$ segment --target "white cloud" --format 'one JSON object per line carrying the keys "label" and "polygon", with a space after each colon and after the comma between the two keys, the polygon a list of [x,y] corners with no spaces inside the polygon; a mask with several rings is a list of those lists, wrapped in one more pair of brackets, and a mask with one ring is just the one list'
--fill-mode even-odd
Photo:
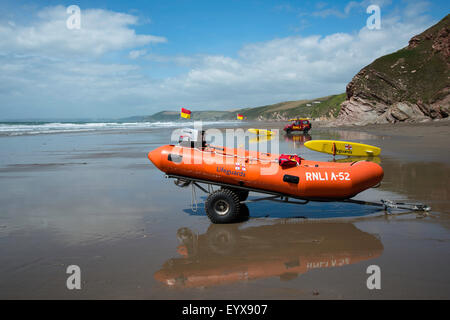
{"label": "white cloud", "polygon": [[142,56],[147,54],[147,51],[143,49],[144,50],[133,50],[129,52],[129,57],[132,59],[136,59]]}
{"label": "white cloud", "polygon": [[412,18],[412,19],[424,14],[426,12],[430,5],[430,3],[425,1],[419,1],[417,2],[412,2],[411,4],[404,8],[404,14],[406,18]]}
{"label": "white cloud", "polygon": [[81,29],[67,29],[66,22],[70,15],[66,13],[66,8],[62,6],[57,6],[44,9],[37,13],[37,20],[29,26],[15,25],[14,22],[0,25],[0,53],[8,53],[41,54],[64,57],[71,56],[80,56],[101,55],[107,52],[143,46],[153,43],[159,43],[168,41],[163,37],[148,35],[137,35],[130,26],[136,25],[138,22],[136,17],[128,14],[118,13],[100,9],[91,9],[81,10]]}
{"label": "white cloud", "polygon": [[320,9],[312,13],[312,16],[326,18],[329,16],[334,16],[340,18],[347,18],[354,9],[358,9],[365,12],[366,8],[371,5],[377,5],[382,8],[390,4],[391,4],[391,0],[364,0],[362,1],[351,1],[347,3],[343,11],[335,8],[327,8],[323,5]]}
{"label": "white cloud", "polygon": [[[360,69],[382,55],[395,51],[407,45],[409,39],[429,27],[433,23],[417,9],[411,8],[407,17],[400,11],[397,16],[382,16],[382,30],[368,30],[365,26],[355,33],[336,33],[326,36],[297,36],[281,38],[246,45],[233,57],[223,55],[163,56],[148,52],[140,46],[151,43],[152,36],[137,35],[129,26],[137,22],[133,16],[92,9],[91,14],[105,17],[104,21],[91,22],[95,25],[88,28],[95,31],[91,39],[75,38],[75,51],[87,50],[93,58],[81,60],[63,59],[61,55],[71,49],[71,43],[60,34],[68,32],[50,26],[55,25],[55,11],[49,10],[43,14],[38,22],[27,27],[16,25],[16,37],[6,41],[14,46],[6,47],[4,38],[0,38],[0,57],[0,113],[9,117],[115,117],[151,113],[161,110],[187,105],[194,109],[255,106],[289,100],[318,97],[345,91],[345,86]],[[152,69],[139,61],[180,65],[189,70],[176,76],[159,79],[152,77]],[[139,58],[134,65],[102,62],[95,58],[101,53],[127,48],[128,58]],[[36,41],[29,37],[30,30],[47,30]],[[110,20],[121,21],[113,30],[106,28]],[[54,50],[44,48],[46,44]]]}
{"label": "white cloud", "polygon": [[317,17],[326,18],[329,16],[335,16],[341,18],[345,18],[347,15],[336,9],[332,8],[326,8],[328,9],[324,9],[317,11],[313,12],[312,15]]}
{"label": "white cloud", "polygon": [[360,2],[354,1],[350,1],[346,6],[344,10],[345,14],[348,15],[352,9],[356,7],[356,8],[361,6]]}
{"label": "white cloud", "polygon": [[241,49],[237,58],[222,56],[214,56],[204,57],[201,63],[184,75],[163,80],[164,89],[157,93],[164,100],[163,94],[173,88],[177,88],[169,101],[175,102],[177,98],[179,103],[189,101],[189,105],[220,107],[218,106],[262,105],[286,100],[317,97],[345,91],[345,86],[360,69],[382,55],[393,52],[407,45],[408,41],[412,36],[421,32],[430,25],[430,21],[418,19],[403,21],[398,17],[385,17],[382,30],[369,30],[365,27],[355,34],[337,33],[328,36],[288,37],[260,43],[250,44]]}

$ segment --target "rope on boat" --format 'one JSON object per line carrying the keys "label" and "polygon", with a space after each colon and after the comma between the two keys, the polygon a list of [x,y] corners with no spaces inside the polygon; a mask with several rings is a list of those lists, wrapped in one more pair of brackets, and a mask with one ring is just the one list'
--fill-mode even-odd
{"label": "rope on boat", "polygon": [[[259,161],[271,163],[278,163],[278,161],[276,160],[263,159],[259,158],[247,157],[239,156],[236,154],[232,154],[220,153],[214,150],[215,151],[208,151],[202,150],[198,148],[193,148],[200,152],[207,153],[224,156],[227,157],[232,158],[230,157],[235,158],[244,159],[250,161]],[[210,147],[208,148],[212,148],[216,149],[214,147]]]}

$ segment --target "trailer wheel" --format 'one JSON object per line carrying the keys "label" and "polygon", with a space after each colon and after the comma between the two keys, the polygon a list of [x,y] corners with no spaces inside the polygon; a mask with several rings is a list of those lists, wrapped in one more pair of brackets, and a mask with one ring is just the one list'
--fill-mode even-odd
{"label": "trailer wheel", "polygon": [[188,228],[184,227],[185,228],[180,228],[177,232],[177,239],[182,243],[192,242],[194,235],[192,231]]}
{"label": "trailer wheel", "polygon": [[233,188],[221,187],[221,190],[226,189],[230,190],[238,195],[239,199],[239,201],[243,201],[247,200],[248,196],[249,196],[249,192],[248,190],[238,189]]}
{"label": "trailer wheel", "polygon": [[223,255],[228,255],[234,253],[239,237],[239,231],[237,225],[223,225],[211,224],[206,233],[208,246],[209,249],[216,254]]}
{"label": "trailer wheel", "polygon": [[207,215],[211,222],[219,224],[227,223],[231,223],[235,222],[239,220],[240,212],[240,204],[239,197],[236,193],[229,189],[219,189],[208,196],[205,203],[205,210]]}

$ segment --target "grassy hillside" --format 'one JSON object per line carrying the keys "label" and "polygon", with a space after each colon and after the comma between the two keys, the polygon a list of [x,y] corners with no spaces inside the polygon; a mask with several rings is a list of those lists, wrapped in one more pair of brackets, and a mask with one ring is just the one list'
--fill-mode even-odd
{"label": "grassy hillside", "polygon": [[[214,121],[219,120],[235,120],[237,112],[244,115],[247,120],[284,120],[295,117],[308,117],[312,118],[327,117],[334,117],[340,112],[340,105],[345,99],[345,93],[335,95],[309,100],[303,100],[283,102],[275,104],[251,108],[235,109],[232,111],[193,111],[191,115],[192,120]],[[177,111],[162,111],[149,116],[138,116],[121,119],[121,121],[147,121],[151,122],[158,121],[178,121],[180,118],[180,113]]]}
{"label": "grassy hillside", "polygon": [[312,118],[325,117],[336,117],[340,110],[340,105],[345,99],[346,95],[344,93],[335,95],[309,100],[290,101],[264,106],[253,108],[240,109],[239,112],[244,115],[250,120],[261,120],[282,119],[286,119],[294,117],[308,117]]}
{"label": "grassy hillside", "polygon": [[[121,121],[139,122],[142,121],[154,122],[158,122],[180,121],[180,111],[162,111],[149,116],[137,116],[121,119]],[[225,111],[193,111],[191,115],[192,120],[214,121],[219,120],[231,120],[236,119],[236,113]]]}
{"label": "grassy hillside", "polygon": [[357,96],[390,105],[396,102],[405,101],[415,104],[429,105],[441,99],[447,95],[450,84],[449,53],[449,41],[450,15],[447,15],[438,23],[411,39],[408,46],[393,53],[379,58],[359,72],[349,85],[348,96]]}

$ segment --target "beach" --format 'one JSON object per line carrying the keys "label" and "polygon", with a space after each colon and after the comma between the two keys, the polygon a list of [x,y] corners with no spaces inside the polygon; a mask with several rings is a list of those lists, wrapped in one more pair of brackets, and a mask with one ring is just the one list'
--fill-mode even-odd
{"label": "beach", "polygon": [[[379,208],[346,203],[312,203],[302,206],[263,201],[249,204],[250,220],[232,225],[212,225],[203,210],[205,194],[197,191],[197,208],[193,205],[191,188],[180,189],[148,160],[147,153],[159,146],[171,143],[170,135],[180,125],[94,128],[80,127],[29,134],[0,135],[0,281],[0,299],[448,299],[450,295],[450,278],[447,267],[450,262],[450,168],[449,151],[450,121],[442,120],[437,122],[350,127],[331,127],[314,123],[310,134],[287,136],[280,130],[270,143],[277,141],[280,153],[295,153],[306,159],[331,162],[332,156],[311,151],[302,144],[312,139],[334,139],[355,141],[382,147],[382,153],[378,160],[385,173],[381,187],[358,194],[357,199],[372,201],[386,199],[425,203],[433,208],[427,214],[398,210],[388,215]],[[284,123],[232,123],[210,123],[207,128],[252,128],[281,129]],[[381,269],[381,289],[367,289],[367,267],[375,264]],[[81,268],[81,290],[69,290],[66,285],[70,264]],[[250,200],[259,195],[251,193]]]}

